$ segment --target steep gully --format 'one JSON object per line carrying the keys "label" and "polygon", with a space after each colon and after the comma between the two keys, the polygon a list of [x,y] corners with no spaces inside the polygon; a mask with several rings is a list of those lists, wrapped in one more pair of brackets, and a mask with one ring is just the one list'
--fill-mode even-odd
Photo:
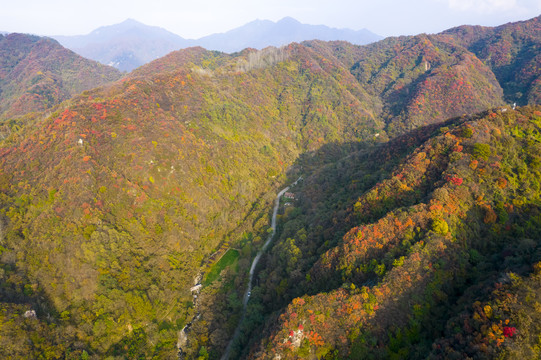
{"label": "steep gully", "polygon": [[240,327],[245,318],[248,302],[252,291],[254,274],[258,263],[263,253],[268,247],[272,241],[276,232],[276,221],[280,200],[284,193],[288,191],[290,187],[295,185],[302,179],[302,175],[294,182],[280,191],[277,195],[275,201],[271,223],[271,228],[272,230],[263,246],[258,252],[252,263],[249,274],[249,280],[247,288],[243,298],[243,306],[241,319],[222,357],[221,360],[228,360],[232,349],[232,346],[240,334]]}
{"label": "steep gully", "polygon": [[[247,306],[253,286],[253,279],[257,265],[263,253],[268,247],[272,241],[276,232],[276,220],[280,202],[280,198],[293,186],[302,180],[302,175],[294,182],[280,191],[276,197],[271,222],[271,232],[263,246],[258,252],[252,263],[249,274],[249,280],[247,288],[243,298],[243,306],[241,319],[221,359],[222,360],[228,360],[232,349],[232,346],[240,334],[240,327],[245,317]],[[178,349],[178,355],[179,359],[184,359],[184,352],[182,347],[185,346],[188,340],[188,334],[193,323],[199,319],[201,313],[197,312],[192,320],[180,331],[177,345]],[[196,286],[199,286],[202,279],[202,274],[200,273],[196,278]],[[194,303],[196,303],[197,295],[194,295]]]}

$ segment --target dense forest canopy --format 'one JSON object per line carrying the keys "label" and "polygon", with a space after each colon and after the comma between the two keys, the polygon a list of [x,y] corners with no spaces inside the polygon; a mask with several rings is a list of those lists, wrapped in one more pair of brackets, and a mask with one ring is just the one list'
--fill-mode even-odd
{"label": "dense forest canopy", "polygon": [[30,112],[46,110],[84,91],[118,80],[121,76],[120,72],[115,69],[84,58],[62,47],[54,40],[36,36],[13,33],[8,35],[0,35],[0,120],[6,119],[26,114]]}
{"label": "dense forest canopy", "polygon": [[[538,356],[537,287],[541,257],[539,239],[540,89],[539,47],[541,40],[540,18],[493,28],[460,27],[439,34],[390,38],[365,46],[320,41],[228,54],[193,47],[174,52],[125,75],[75,56],[51,40],[16,34],[0,38],[0,354],[4,358],[178,358],[180,346],[183,358],[219,359],[241,318],[239,341],[234,343],[232,357],[267,358],[509,358]],[[251,261],[267,237],[272,204],[276,191],[302,175],[303,180],[290,190],[293,196],[281,201],[276,239],[261,260],[246,314],[242,317],[242,303]]]}

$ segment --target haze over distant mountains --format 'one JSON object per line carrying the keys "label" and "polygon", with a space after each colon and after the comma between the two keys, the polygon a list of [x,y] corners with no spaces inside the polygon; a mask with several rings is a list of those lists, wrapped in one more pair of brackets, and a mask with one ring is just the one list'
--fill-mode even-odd
{"label": "haze over distant mountains", "polygon": [[206,49],[231,53],[248,48],[262,49],[268,46],[279,46],[294,42],[317,39],[322,40],[344,40],[359,45],[367,44],[383,38],[365,29],[356,31],[348,29],[340,29],[332,28],[322,25],[311,25],[303,24],[289,16],[277,22],[266,20],[256,20],[238,28],[223,33],[206,36],[199,39],[185,39],[162,28],[143,24],[130,18],[119,24],[99,28],[86,35],[70,36],[54,36],[62,45],[83,56],[117,68],[123,71],[130,71],[144,64],[163,56],[172,51],[187,47],[200,46]]}
{"label": "haze over distant mountains", "polygon": [[277,22],[273,22],[268,20],[255,20],[243,26],[221,34],[215,34],[195,40],[196,44],[210,50],[217,50],[227,52],[236,52],[248,47],[260,49],[270,46],[279,46],[294,42],[298,42],[317,39],[326,41],[337,40],[343,40],[358,45],[362,45],[377,41],[383,38],[365,29],[356,31],[349,29],[341,29],[331,28],[324,25],[311,25],[303,24],[296,20],[290,17],[285,17]]}
{"label": "haze over distant mountains", "polygon": [[70,36],[54,36],[54,38],[67,48],[83,56],[117,68],[123,71],[130,71],[146,63],[156,59],[172,51],[189,46],[185,39],[162,28],[146,25],[133,20],[129,19],[119,24],[99,28],[86,35]]}

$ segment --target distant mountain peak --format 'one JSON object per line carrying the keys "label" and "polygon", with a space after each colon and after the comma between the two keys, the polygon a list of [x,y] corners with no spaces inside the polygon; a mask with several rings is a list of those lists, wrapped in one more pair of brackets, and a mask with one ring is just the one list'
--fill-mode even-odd
{"label": "distant mountain peak", "polygon": [[276,21],[258,19],[224,33],[214,34],[195,40],[186,40],[160,27],[146,25],[134,19],[129,18],[118,24],[100,27],[87,35],[70,37],[62,36],[53,37],[64,46],[83,56],[96,60],[104,64],[111,64],[121,70],[126,71],[131,71],[139,66],[163,56],[172,51],[195,46],[200,46],[206,49],[231,53],[240,51],[246,48],[262,49],[269,46],[280,46],[295,42],[301,42],[307,40],[343,40],[354,44],[361,45],[380,40],[381,37],[366,30],[357,31],[346,29],[337,29],[328,27],[324,25],[308,25],[300,22],[292,17],[288,16]]}
{"label": "distant mountain peak", "polygon": [[333,28],[323,25],[311,25],[302,23],[290,16],[286,16],[276,22],[258,19],[242,26],[226,32],[218,34],[213,34],[202,38],[196,41],[198,45],[210,50],[216,50],[230,53],[237,52],[249,47],[258,49],[262,49],[269,46],[280,46],[295,42],[301,42],[307,40],[342,40],[358,45],[363,45],[380,40],[383,38],[365,29],[356,31],[349,29],[339,29]]}
{"label": "distant mountain peak", "polygon": [[276,22],[277,24],[280,23],[286,23],[299,24],[303,24],[297,20],[296,19],[292,17],[287,16],[283,18]]}
{"label": "distant mountain peak", "polygon": [[[134,19],[129,18],[118,24],[106,25],[98,28],[91,32],[91,34],[98,35],[103,32],[108,31],[128,31],[135,28],[139,29],[142,28],[158,28],[160,27],[150,26],[142,23]],[[165,31],[167,30],[162,29]]]}
{"label": "distant mountain peak", "polygon": [[190,46],[189,42],[181,37],[160,27],[147,25],[129,17],[121,23],[99,27],[87,35],[73,36],[55,36],[54,38],[64,46],[85,57],[96,60],[103,64],[111,65],[122,71],[130,71],[142,65],[165,55],[172,51]]}
{"label": "distant mountain peak", "polygon": [[131,18],[127,18],[126,20],[121,23],[122,24],[131,24],[144,25],[144,24],[136,20]]}

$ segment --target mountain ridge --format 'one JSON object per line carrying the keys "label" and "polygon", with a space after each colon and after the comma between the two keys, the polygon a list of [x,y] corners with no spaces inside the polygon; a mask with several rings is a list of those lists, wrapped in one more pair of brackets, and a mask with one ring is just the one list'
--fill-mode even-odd
{"label": "mountain ridge", "polygon": [[0,69],[0,119],[22,115],[31,111],[39,111],[51,108],[78,93],[120,79],[120,72],[115,69],[84,58],[63,47],[54,39],[22,34],[12,33],[6,36],[0,35],[0,50],[1,54]]}
{"label": "mountain ridge", "polygon": [[201,46],[209,50],[215,50],[229,53],[241,51],[246,48],[254,48],[261,49],[268,46],[279,46],[316,38],[323,40],[346,40],[358,44],[365,44],[382,38],[365,29],[357,31],[331,28],[323,25],[310,25],[302,24],[293,18],[287,17],[275,22],[268,20],[255,20],[249,23],[223,33],[213,34],[196,39],[186,39],[159,27],[145,25],[133,19],[129,19],[119,24],[101,27],[86,35],[70,36],[53,36],[63,45],[84,56],[108,65],[113,65],[123,71],[130,71],[150,61],[163,56],[172,51],[188,47]]}
{"label": "mountain ridge", "polygon": [[[365,29],[356,31],[348,29],[343,29],[331,28],[324,25],[313,25],[303,24],[291,17],[286,17],[276,22],[266,20],[256,20],[247,24],[220,34],[215,34],[203,37],[197,40],[197,44],[210,50],[217,50],[229,53],[239,51],[245,48],[255,48],[259,50],[268,46],[273,46],[277,47],[288,44],[292,42],[299,42],[316,39],[325,41],[336,40],[342,40],[350,42],[357,45],[362,45],[382,39],[381,37],[372,33]],[[243,36],[239,39],[235,38],[239,33]]]}

